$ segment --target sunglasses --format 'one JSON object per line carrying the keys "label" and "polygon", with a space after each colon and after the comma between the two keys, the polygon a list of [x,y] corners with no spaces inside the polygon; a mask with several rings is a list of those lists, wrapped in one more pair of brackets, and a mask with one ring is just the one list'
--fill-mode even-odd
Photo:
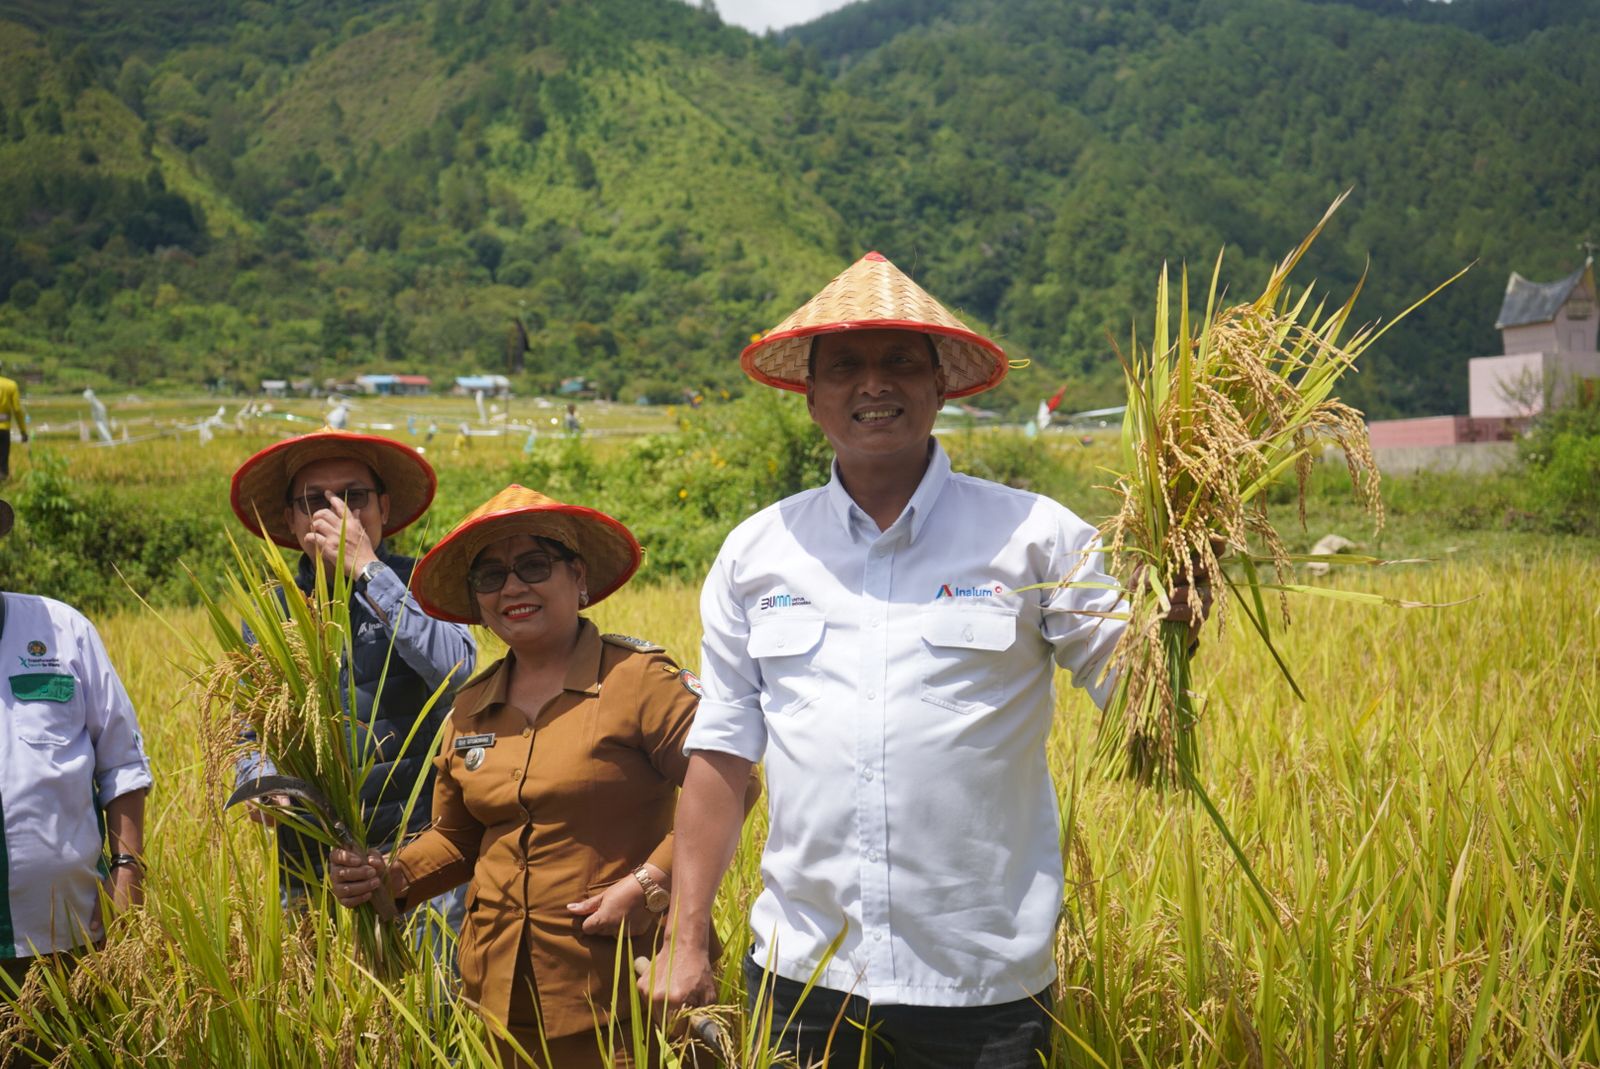
{"label": "sunglasses", "polygon": [[375,488],[365,487],[352,487],[342,490],[334,490],[318,491],[292,498],[291,503],[301,514],[310,515],[319,510],[327,508],[327,497],[339,497],[351,511],[360,511],[366,508],[371,501],[372,496],[382,492]]}
{"label": "sunglasses", "polygon": [[544,554],[529,554],[514,561],[509,568],[497,562],[477,565],[468,572],[469,587],[477,594],[489,594],[500,590],[513,572],[524,583],[531,585],[546,581],[551,575],[556,561],[569,561],[572,557],[555,557]]}

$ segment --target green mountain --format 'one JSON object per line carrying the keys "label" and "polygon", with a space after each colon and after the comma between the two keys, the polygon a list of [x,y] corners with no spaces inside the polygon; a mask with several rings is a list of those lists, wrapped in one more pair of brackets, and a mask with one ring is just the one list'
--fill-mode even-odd
{"label": "green mountain", "polygon": [[1387,339],[1355,386],[1355,400],[1376,415],[1463,410],[1466,357],[1498,351],[1492,318],[1508,271],[1554,275],[1574,265],[1600,205],[1600,146],[1591,112],[1600,80],[1600,14],[1579,0],[1319,3],[1296,0],[865,0],[780,37],[756,38],[676,0],[396,0],[389,3],[145,2],[0,3],[0,353],[62,387],[330,376],[379,369],[445,374],[502,367],[527,329],[525,389],[581,374],[612,396],[671,399],[687,386],[741,389],[736,352],[863,250],[878,248],[1030,363],[994,399],[1022,409],[1065,380],[1086,406],[1116,398],[1116,341],[1145,308],[1161,262],[1185,260],[1202,276],[1227,245],[1226,279],[1242,295],[1347,186],[1357,188],[1307,273],[1342,294],[1371,266],[1360,311],[1387,318],[1471,260],[1475,270]]}

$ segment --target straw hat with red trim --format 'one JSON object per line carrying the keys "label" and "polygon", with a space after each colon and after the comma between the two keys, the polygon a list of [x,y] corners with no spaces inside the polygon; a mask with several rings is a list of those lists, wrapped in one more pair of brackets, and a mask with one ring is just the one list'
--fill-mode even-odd
{"label": "straw hat with red trim", "polygon": [[422,608],[432,616],[455,622],[476,623],[481,621],[477,600],[468,585],[468,571],[479,553],[486,547],[511,535],[525,534],[557,542],[585,561],[590,606],[620,588],[637,570],[642,560],[641,548],[627,527],[607,514],[589,508],[564,503],[514,483],[471,512],[415,566],[410,586]]}
{"label": "straw hat with red trim", "polygon": [[310,463],[329,459],[356,460],[368,465],[383,485],[390,499],[389,519],[382,532],[386,538],[411,524],[424,513],[435,495],[437,480],[434,470],[419,452],[391,438],[326,429],[278,442],[253,455],[240,466],[232,479],[231,502],[234,512],[249,530],[289,549],[300,548],[285,519],[285,507],[295,476]]}
{"label": "straw hat with red trim", "polygon": [[759,383],[804,393],[810,347],[816,335],[854,330],[897,329],[921,332],[933,337],[947,380],[947,397],[954,398],[978,393],[997,385],[1007,373],[1009,363],[1001,346],[974,332],[878,252],[870,252],[830,282],[821,292],[741,353],[741,367]]}

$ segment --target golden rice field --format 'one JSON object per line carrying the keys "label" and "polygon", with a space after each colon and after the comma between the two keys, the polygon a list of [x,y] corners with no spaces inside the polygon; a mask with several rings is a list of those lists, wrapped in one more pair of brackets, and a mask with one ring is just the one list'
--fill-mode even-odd
{"label": "golden rice field", "polygon": [[[1059,789],[1067,888],[1059,931],[1055,1066],[1600,1066],[1600,563],[1582,547],[1517,557],[1504,552],[1337,578],[1339,582],[1423,602],[1472,601],[1441,610],[1377,610],[1318,599],[1300,602],[1282,648],[1309,699],[1298,704],[1257,644],[1208,633],[1197,667],[1208,702],[1201,730],[1204,781],[1276,902],[1263,908],[1203,813],[1191,804],[1095,778],[1089,770],[1095,711],[1074,691],[1059,697],[1051,754]],[[34,989],[26,1018],[63,1050],[55,1064],[83,1066],[481,1065],[481,1028],[424,976],[384,989],[350,962],[333,921],[283,919],[263,832],[216,807],[223,788],[203,781],[195,700],[187,690],[179,642],[151,615],[126,613],[99,623],[141,713],[157,779],[149,811],[150,903],[65,990]],[[648,636],[693,663],[698,640],[695,590],[681,585],[627,588],[594,614],[603,628]],[[757,887],[757,830],[752,830],[725,885],[719,916],[733,956],[742,950],[741,913]],[[735,1011],[730,1017],[746,1065],[768,1062]],[[201,635],[199,613],[179,610],[166,621],[181,634]],[[724,983],[730,1003],[741,997],[735,969]],[[6,1045],[28,1030],[12,1015]]]}

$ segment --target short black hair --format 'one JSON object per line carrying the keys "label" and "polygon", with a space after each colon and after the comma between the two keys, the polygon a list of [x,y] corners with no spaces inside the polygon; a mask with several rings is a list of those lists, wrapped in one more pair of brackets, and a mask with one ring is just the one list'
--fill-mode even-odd
{"label": "short black hair", "polygon": [[[823,333],[841,333],[839,332],[822,332],[811,336],[808,349],[807,366],[807,376],[814,379],[816,351],[818,342]],[[930,355],[933,369],[937,370],[942,366],[936,343],[931,333],[923,332],[917,332],[924,339]]]}

